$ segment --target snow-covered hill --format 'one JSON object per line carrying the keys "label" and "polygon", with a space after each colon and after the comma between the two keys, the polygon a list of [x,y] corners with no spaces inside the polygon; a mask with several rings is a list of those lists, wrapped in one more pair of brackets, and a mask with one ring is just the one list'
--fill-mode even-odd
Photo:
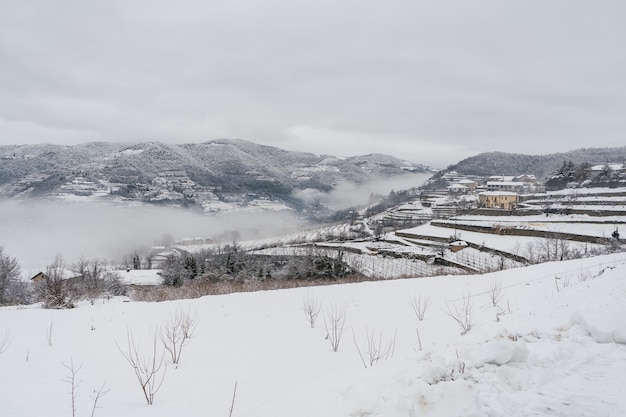
{"label": "snow-covered hill", "polygon": [[[39,145],[17,146],[0,146],[0,197],[20,198],[37,197],[49,197],[73,201],[136,202],[201,208],[208,212],[232,209],[251,202],[275,209],[306,209],[308,202],[295,196],[297,191],[310,190],[326,193],[341,183],[364,184],[375,180],[413,173],[430,173],[429,168],[390,156],[378,154],[346,158],[339,158],[284,150],[240,140],[216,140],[203,143],[177,145],[149,142],[132,145],[93,143],[74,146]],[[420,179],[415,186],[422,184]]]}
{"label": "snow-covered hill", "polygon": [[566,152],[542,155],[519,154],[500,152],[492,152],[482,153],[465,159],[447,168],[446,171],[456,171],[464,174],[490,176],[505,173],[509,175],[533,174],[541,178],[549,175],[556,170],[566,161],[571,161],[578,165],[582,163],[599,164],[605,164],[609,162],[622,162],[626,156],[626,147],[617,147],[613,148],[582,148]]}
{"label": "snow-covered hill", "polygon": [[[205,297],[196,300],[156,303],[125,302],[121,299],[101,300],[72,310],[54,311],[31,308],[4,307],[0,311],[0,416],[72,415],[71,363],[75,371],[75,416],[90,416],[98,390],[109,391],[98,399],[94,416],[262,416],[283,417],[384,416],[620,416],[626,407],[623,378],[626,373],[626,253],[600,257],[544,264],[475,276],[448,276]],[[157,364],[164,349],[157,335],[178,313],[192,318],[197,324],[176,365],[166,353],[167,369],[152,406],[147,404],[133,370],[122,354],[129,354],[128,335],[141,359],[153,356],[156,342]],[[331,350],[332,330],[324,328],[338,313],[346,312],[338,353]],[[317,301],[322,307],[313,329],[307,321],[302,306]],[[421,322],[413,309],[428,304]],[[450,315],[471,326],[467,334]]]}

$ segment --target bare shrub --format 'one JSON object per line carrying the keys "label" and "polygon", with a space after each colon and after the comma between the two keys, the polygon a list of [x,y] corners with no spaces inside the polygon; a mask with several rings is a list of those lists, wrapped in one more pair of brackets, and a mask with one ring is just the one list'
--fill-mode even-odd
{"label": "bare shrub", "polygon": [[302,303],[304,313],[309,323],[311,328],[314,328],[316,319],[320,312],[321,311],[322,303],[318,298],[311,294],[312,293],[307,292],[307,296],[303,298]]}
{"label": "bare shrub", "polygon": [[417,297],[413,296],[409,301],[412,309],[420,322],[424,319],[425,313],[428,308],[431,304],[430,296],[427,295],[423,297],[420,293]]}
{"label": "bare shrub", "polygon": [[133,369],[137,380],[140,385],[145,398],[148,404],[152,405],[154,401],[154,397],[160,388],[164,380],[166,372],[166,367],[164,359],[164,352],[161,353],[160,358],[157,352],[157,338],[156,333],[153,338],[152,350],[148,354],[142,355],[139,352],[139,346],[135,341],[132,332],[128,330],[127,335],[127,348],[124,352],[118,344],[119,351]]}
{"label": "bare shrub", "polygon": [[244,292],[265,291],[281,289],[331,285],[342,283],[352,283],[379,280],[375,277],[367,277],[359,275],[353,275],[343,278],[338,278],[334,280],[318,280],[274,279],[241,281],[237,280],[214,280],[202,278],[198,278],[184,282],[181,287],[163,286],[135,286],[127,292],[132,301],[140,301],[149,302],[196,298],[208,295],[218,295]]}
{"label": "bare shrub", "polygon": [[346,307],[344,306],[340,308],[334,303],[330,308],[325,311],[324,320],[327,333],[326,337],[330,344],[334,352],[338,351],[339,346],[343,332],[346,316]]}
{"label": "bare shrub", "polygon": [[393,356],[395,352],[396,337],[396,333],[385,343],[383,343],[383,336],[381,331],[376,337],[374,330],[370,332],[366,325],[365,334],[366,332],[367,347],[365,351],[366,357],[364,356],[362,351],[357,342],[353,330],[353,339],[357,350],[365,368],[371,367],[382,360],[386,360]]}
{"label": "bare shrub", "polygon": [[70,282],[66,277],[66,265],[62,256],[57,255],[53,263],[47,266],[45,275],[43,280],[37,284],[36,290],[39,302],[41,300],[44,308],[54,308],[58,309],[69,308],[73,308],[76,300],[76,295],[72,288]]}
{"label": "bare shrub", "polygon": [[591,278],[591,275],[589,271],[587,270],[580,270],[577,275],[579,284],[580,283],[582,283],[586,281]]}
{"label": "bare shrub", "polygon": [[495,278],[491,280],[489,288],[489,296],[493,307],[496,307],[502,299],[504,295],[504,291],[502,287],[502,281],[499,277],[498,279]]}
{"label": "bare shrub", "polygon": [[469,295],[462,297],[462,302],[459,304],[453,304],[452,306],[447,303],[444,312],[456,322],[461,328],[461,335],[464,335],[471,330],[473,323],[472,319],[473,313],[473,301]]}
{"label": "bare shrub", "polygon": [[173,364],[178,365],[182,351],[183,346],[187,345],[191,338],[197,324],[197,314],[179,309],[174,314],[170,314],[170,318],[168,322],[161,327],[160,333],[160,337],[165,349],[169,352]]}
{"label": "bare shrub", "polygon": [[504,308],[498,305],[497,307],[496,316],[496,322],[499,322],[501,316],[506,315],[512,314],[512,312],[509,301],[507,300],[506,304],[506,308]]}

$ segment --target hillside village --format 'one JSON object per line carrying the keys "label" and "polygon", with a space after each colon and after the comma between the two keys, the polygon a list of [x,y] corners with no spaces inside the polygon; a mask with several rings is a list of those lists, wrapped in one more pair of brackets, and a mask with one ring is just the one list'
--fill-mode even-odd
{"label": "hillside village", "polygon": [[[571,259],[618,251],[623,241],[620,237],[620,229],[626,222],[626,186],[584,187],[590,184],[566,184],[563,189],[547,191],[545,183],[532,175],[496,175],[484,177],[464,175],[451,171],[432,179],[419,189],[407,191],[409,201],[368,217],[367,210],[355,211],[348,221],[289,235],[235,243],[237,250],[252,257],[317,256],[338,257],[366,279],[451,274],[481,273],[518,267],[547,261]],[[197,258],[201,254],[229,251],[233,242],[215,241],[204,238],[187,238],[166,246],[154,247],[146,259],[151,268],[161,268],[174,258],[183,259]],[[623,176],[625,170],[623,164],[610,164],[611,177]],[[589,178],[595,173],[606,171],[608,165],[588,166]],[[268,264],[262,267],[278,278],[282,272]],[[251,258],[246,262],[259,264]]]}
{"label": "hillside village", "polygon": [[[485,273],[549,261],[559,261],[620,251],[623,241],[620,230],[626,222],[626,169],[622,163],[596,165],[566,163],[543,180],[532,174],[504,175],[472,175],[449,169],[436,174],[419,187],[389,194],[388,201],[397,202],[388,208],[375,202],[368,207],[346,210],[345,215],[332,224],[310,225],[307,230],[252,240],[242,240],[236,230],[212,236],[194,236],[157,241],[147,250],[141,250],[118,262],[109,275],[119,277],[114,281],[117,292],[121,284],[133,288],[171,283],[178,286],[190,281],[237,282],[251,289],[259,289],[258,281],[266,281],[269,276],[277,285],[286,280],[302,281],[300,285],[328,282],[434,276],[445,274]],[[156,178],[168,187],[181,186],[182,171],[171,170]],[[76,177],[71,184],[60,188],[76,195],[88,185]],[[70,273],[70,265],[66,265],[65,273],[59,274],[69,282],[84,281],[85,273]],[[265,208],[249,206],[250,213]],[[86,190],[86,195],[92,196],[95,190]],[[30,275],[43,273],[43,268]]]}
{"label": "hillside village", "polygon": [[544,181],[540,180],[533,174],[480,176],[460,174],[455,171],[448,171],[439,176],[435,176],[416,193],[417,198],[409,204],[402,205],[393,209],[382,217],[385,225],[394,228],[398,224],[422,223],[428,220],[449,218],[456,215],[492,215],[490,216],[544,214],[585,214],[591,216],[613,215],[626,213],[621,196],[625,196],[626,178],[626,165],[614,163],[590,166],[585,167],[584,182],[560,180],[560,186],[554,186],[557,171]]}

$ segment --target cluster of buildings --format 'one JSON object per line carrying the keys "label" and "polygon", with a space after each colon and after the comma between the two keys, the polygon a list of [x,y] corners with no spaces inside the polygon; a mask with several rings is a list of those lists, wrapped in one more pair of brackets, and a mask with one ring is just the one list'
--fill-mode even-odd
{"label": "cluster of buildings", "polygon": [[454,171],[446,174],[451,183],[447,188],[448,194],[457,197],[465,201],[471,201],[471,204],[479,208],[488,208],[508,210],[512,210],[516,209],[519,203],[521,194],[536,192],[541,191],[541,186],[534,175],[507,176],[492,176],[488,178],[486,182],[479,182],[468,178],[460,177]]}

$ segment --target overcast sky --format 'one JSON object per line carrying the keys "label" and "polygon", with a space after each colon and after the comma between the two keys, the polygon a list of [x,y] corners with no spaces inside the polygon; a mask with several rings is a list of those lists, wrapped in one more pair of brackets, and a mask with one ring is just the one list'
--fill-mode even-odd
{"label": "overcast sky", "polygon": [[0,0],[0,144],[48,143],[71,144],[93,141],[136,142],[154,140],[172,143],[198,142],[220,138],[240,138],[287,149],[342,156],[379,152],[440,167],[484,151],[547,153],[586,147],[626,145],[626,1],[587,0],[460,1],[384,0],[264,0],[195,1],[127,0]]}

